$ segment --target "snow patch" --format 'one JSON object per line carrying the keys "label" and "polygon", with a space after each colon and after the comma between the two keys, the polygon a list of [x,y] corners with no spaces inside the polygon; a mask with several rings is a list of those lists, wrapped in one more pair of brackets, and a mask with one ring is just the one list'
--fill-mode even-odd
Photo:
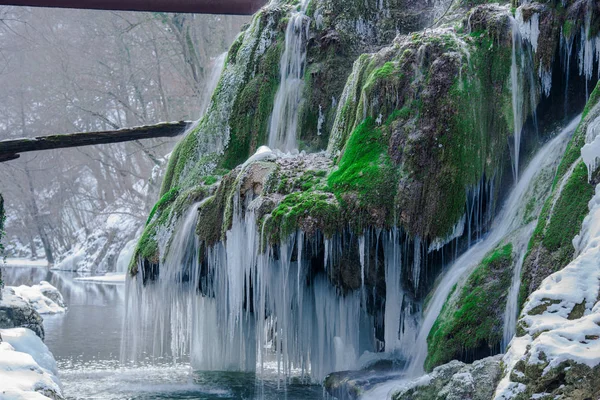
{"label": "snow patch", "polygon": [[[521,360],[530,365],[543,365],[543,375],[565,362],[569,361],[593,368],[600,364],[600,303],[597,296],[600,289],[600,185],[597,185],[594,198],[589,202],[590,213],[584,220],[580,234],[573,240],[578,256],[564,269],[551,275],[542,282],[539,289],[532,293],[524,307],[520,322],[526,333],[523,337],[514,337],[503,360],[507,371],[496,391],[496,399],[511,399],[526,389],[524,385],[509,380],[516,363]],[[576,306],[582,309],[583,317],[572,314]]]}
{"label": "snow patch", "polygon": [[44,394],[48,395],[52,394],[59,398],[62,396],[60,382],[57,377],[57,367],[53,356],[45,344],[31,330],[24,328],[16,328],[12,329],[0,329],[0,335],[2,339],[0,343],[0,386],[1,398],[14,400],[27,399],[49,399]]}

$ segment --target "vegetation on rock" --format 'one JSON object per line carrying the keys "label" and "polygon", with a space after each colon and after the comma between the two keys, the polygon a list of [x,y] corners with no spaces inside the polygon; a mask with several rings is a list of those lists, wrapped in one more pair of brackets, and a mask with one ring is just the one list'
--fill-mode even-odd
{"label": "vegetation on rock", "polygon": [[438,318],[430,331],[428,339],[428,356],[425,362],[425,368],[429,371],[435,367],[456,359],[468,359],[475,356],[480,359],[482,355],[489,355],[499,348],[502,339],[503,329],[502,323],[508,290],[510,284],[513,259],[512,243],[497,248],[486,256],[479,266],[475,269],[458,293],[451,293]]}
{"label": "vegetation on rock", "polygon": [[572,244],[573,237],[579,233],[583,219],[588,213],[588,204],[594,193],[595,182],[588,182],[588,169],[580,159],[581,149],[585,144],[586,131],[590,123],[600,115],[600,84],[594,91],[587,104],[581,121],[568,145],[557,171],[552,195],[546,200],[536,227],[529,244],[529,249],[524,262],[519,299],[520,310],[528,295],[532,293],[547,276],[565,267],[572,259],[575,250]]}

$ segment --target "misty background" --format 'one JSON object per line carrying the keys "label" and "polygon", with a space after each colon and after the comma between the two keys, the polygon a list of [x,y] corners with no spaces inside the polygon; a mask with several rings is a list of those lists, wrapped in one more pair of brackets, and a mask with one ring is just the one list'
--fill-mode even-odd
{"label": "misty background", "polygon": [[[208,104],[210,75],[218,56],[225,51],[250,17],[154,13],[144,13],[11,7],[0,8],[0,140],[56,134],[109,130],[157,123],[163,121],[197,120]],[[95,272],[110,271],[116,269],[119,253],[127,246],[134,246],[135,239],[157,197],[168,155],[179,138],[151,140],[22,154],[20,159],[0,164],[0,192],[4,196],[7,216],[5,245],[7,257],[45,258],[62,269]]]}

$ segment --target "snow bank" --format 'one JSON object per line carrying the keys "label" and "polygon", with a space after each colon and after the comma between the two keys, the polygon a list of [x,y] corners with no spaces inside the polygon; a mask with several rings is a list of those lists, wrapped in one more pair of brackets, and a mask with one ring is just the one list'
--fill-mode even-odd
{"label": "snow bank", "polygon": [[0,398],[8,400],[28,399],[62,399],[60,383],[57,377],[57,367],[53,356],[41,339],[30,330],[25,328],[0,329],[0,335],[2,339],[0,343]]}
{"label": "snow bank", "polygon": [[64,313],[66,309],[62,295],[56,288],[46,281],[41,281],[39,285],[28,286],[22,285],[18,287],[10,287],[14,292],[18,296],[30,303],[39,314],[51,314]]}
{"label": "snow bank", "polygon": [[76,281],[90,282],[94,283],[107,284],[124,284],[126,280],[126,273],[109,273],[103,276],[99,276],[81,277],[75,278]]}
{"label": "snow bank", "polygon": [[[580,234],[574,238],[573,243],[578,257],[562,270],[551,275],[542,282],[539,289],[530,295],[524,307],[519,323],[525,334],[514,338],[503,360],[507,371],[496,392],[496,399],[511,399],[526,391],[531,394],[536,380],[542,380],[559,370],[564,370],[568,374],[586,367],[591,369],[600,365],[600,303],[598,296],[600,289],[600,185],[597,185],[595,195],[589,204],[590,213],[584,220]],[[534,371],[537,377],[528,377]],[[580,368],[571,368],[574,364]]]}

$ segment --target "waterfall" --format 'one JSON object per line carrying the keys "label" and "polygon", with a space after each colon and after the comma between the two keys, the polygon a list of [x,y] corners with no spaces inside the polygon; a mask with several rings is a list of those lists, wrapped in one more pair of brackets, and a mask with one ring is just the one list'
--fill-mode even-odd
{"label": "waterfall", "polygon": [[174,361],[185,358],[189,353],[189,337],[185,334],[191,327],[194,306],[191,294],[195,293],[195,287],[192,283],[198,280],[198,261],[195,255],[198,249],[198,241],[195,231],[196,227],[198,204],[193,204],[175,228],[173,238],[168,246],[161,246],[161,262],[158,279],[144,287],[144,281],[150,278],[145,275],[144,267],[140,266],[138,275],[132,278],[127,276],[125,314],[121,347],[121,361],[141,362],[145,358],[159,359],[168,356],[172,357]]}
{"label": "waterfall", "polygon": [[[524,100],[523,85],[520,84],[519,79],[519,68],[517,64],[517,58],[521,51],[521,35],[519,27],[515,19],[511,19],[512,23],[512,41],[511,76],[512,105],[513,113],[514,135],[513,162],[513,174],[517,182],[519,178],[519,160],[521,139],[521,135],[523,127],[523,112]],[[519,48],[519,53],[517,50],[517,45]]]}
{"label": "waterfall", "polygon": [[427,353],[427,337],[454,285],[466,276],[482,260],[484,256],[496,247],[505,236],[521,226],[522,220],[520,213],[525,204],[524,198],[530,186],[540,171],[549,166],[554,164],[561,154],[567,141],[574,129],[572,123],[555,138],[544,146],[531,161],[518,182],[512,190],[486,237],[478,242],[452,263],[436,288],[431,299],[418,335],[407,374],[410,378],[423,374],[423,366]]}
{"label": "waterfall", "polygon": [[292,14],[288,23],[285,35],[285,49],[280,62],[280,85],[275,97],[273,110],[270,122],[269,143],[270,148],[288,152],[297,149],[297,134],[299,119],[299,110],[302,99],[302,93],[304,86],[303,77],[306,64],[307,46],[310,25],[309,19],[305,14],[309,0],[302,0],[300,10]]}
{"label": "waterfall", "polygon": [[[198,205],[192,206],[180,224],[175,228],[173,239],[165,252],[157,279],[143,287],[144,276],[131,277],[127,285],[126,336],[123,341],[123,355],[129,360],[138,360],[147,356],[146,345],[150,343],[152,356],[182,359],[188,357],[194,370],[220,370],[257,371],[263,374],[277,373],[280,377],[299,376],[321,381],[329,372],[358,367],[358,359],[363,351],[375,351],[374,321],[362,303],[360,290],[343,295],[332,285],[324,273],[315,274],[311,267],[311,260],[303,255],[304,236],[301,232],[290,236],[274,247],[267,244],[265,252],[261,252],[262,235],[254,210],[256,197],[251,189],[242,193],[240,183],[233,198],[233,221],[224,241],[202,251],[195,233]],[[331,245],[329,257],[332,261],[339,256],[339,245]]]}
{"label": "waterfall", "polygon": [[205,88],[204,92],[205,94],[202,98],[200,109],[203,116],[207,111],[209,106],[212,99],[212,95],[215,90],[217,86],[222,73],[225,66],[225,62],[227,58],[227,51],[218,56],[213,59],[207,79],[205,84]]}

